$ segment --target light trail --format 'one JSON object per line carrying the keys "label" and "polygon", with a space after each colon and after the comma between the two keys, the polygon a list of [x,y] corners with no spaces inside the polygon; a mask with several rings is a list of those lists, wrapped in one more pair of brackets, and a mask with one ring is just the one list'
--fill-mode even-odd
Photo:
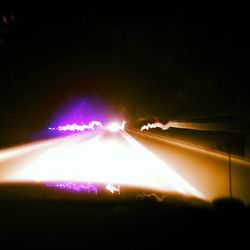
{"label": "light trail", "polygon": [[88,124],[83,124],[79,125],[75,123],[72,124],[62,125],[55,128],[56,127],[50,127],[47,129],[54,131],[52,130],[63,131],[67,131],[76,132],[74,131],[82,132],[86,130],[93,130],[98,128],[102,128],[102,123],[98,121],[93,121]]}
{"label": "light trail", "polygon": [[106,189],[112,193],[118,192],[116,193],[120,194],[120,185],[117,186],[117,187],[112,184],[107,184],[106,187]]}
{"label": "light trail", "polygon": [[93,193],[97,194],[98,190],[96,186],[93,184],[89,183],[83,184],[85,183],[79,183],[73,182],[67,181],[69,182],[57,183],[49,183],[45,185],[48,187],[52,187],[61,190],[71,191],[81,193],[79,192],[88,193]]}
{"label": "light trail", "polygon": [[[220,151],[212,150],[200,145],[189,143],[191,142],[184,142],[180,140],[164,135],[164,136],[161,135],[148,132],[146,134],[137,132],[132,130],[129,131],[134,133],[132,134],[136,134],[142,137],[143,137],[165,143],[165,144],[169,144],[177,146],[185,149],[190,150],[206,155],[225,160],[228,160],[228,153],[227,153]],[[242,164],[240,165],[246,167],[250,168],[250,163],[249,159],[234,155],[231,156],[231,157],[234,163]]]}
{"label": "light trail", "polygon": [[148,123],[147,125],[143,125],[141,128],[141,131],[146,130],[152,129],[155,128],[161,128],[162,130],[166,130],[170,128],[171,125],[168,123],[164,124],[160,122],[155,122],[153,123]]}
{"label": "light trail", "polygon": [[[123,131],[118,131],[118,133],[111,134],[104,130],[100,130],[90,136],[83,134],[75,134],[75,135],[24,146],[19,149],[10,149],[0,153],[0,159],[2,159],[0,167],[0,180],[3,182],[56,182],[73,183],[73,182],[105,184],[110,192],[118,192],[119,185],[135,187],[145,188],[157,191],[172,192],[178,192],[185,195],[196,196],[203,199],[206,197],[198,191],[180,176],[172,170],[170,166],[162,161],[155,155],[144,147],[130,135]],[[74,188],[74,185],[69,186]]]}
{"label": "light trail", "polygon": [[111,132],[125,131],[124,130],[126,122],[124,121],[120,124],[116,122],[114,122],[108,125],[108,126],[105,128]]}
{"label": "light trail", "polygon": [[85,124],[81,123],[81,125],[76,124],[76,123],[58,126],[59,127],[50,127],[47,129],[54,131],[61,131],[66,132],[64,131],[77,132],[83,132],[87,130],[92,130],[103,128],[111,132],[114,132],[123,131],[125,127],[126,122],[124,121],[121,123],[117,122],[113,122],[104,127],[101,122],[97,121],[93,121],[88,124]]}

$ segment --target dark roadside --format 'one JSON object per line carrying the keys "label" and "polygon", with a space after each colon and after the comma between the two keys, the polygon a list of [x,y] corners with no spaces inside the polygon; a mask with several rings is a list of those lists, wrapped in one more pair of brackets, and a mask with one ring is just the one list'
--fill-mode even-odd
{"label": "dark roadside", "polygon": [[[50,193],[45,189],[36,185],[13,185],[1,185],[0,206],[0,235],[1,243],[8,249],[25,247],[35,249],[71,249],[78,248],[85,249],[98,248],[119,249],[123,248],[130,249],[153,249],[190,248],[195,249],[225,247],[239,249],[247,245],[249,235],[250,207],[237,200],[220,199],[211,203],[190,197],[185,197],[172,194],[166,195],[162,201],[158,201],[154,195],[144,195],[143,191],[140,195],[117,196],[109,195],[82,195],[54,190]],[[25,193],[28,194],[25,199]]]}

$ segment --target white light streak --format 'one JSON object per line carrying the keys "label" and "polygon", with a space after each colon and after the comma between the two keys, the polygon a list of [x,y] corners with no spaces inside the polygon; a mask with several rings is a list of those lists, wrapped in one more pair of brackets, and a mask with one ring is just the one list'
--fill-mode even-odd
{"label": "white light streak", "polygon": [[146,130],[148,130],[154,128],[162,128],[160,129],[165,130],[169,129],[170,125],[169,123],[163,124],[161,122],[157,122],[155,123],[148,123],[147,125],[143,125],[141,128],[141,131]]}
{"label": "white light streak", "polygon": [[115,185],[111,184],[107,184],[106,187],[106,189],[112,193],[118,192],[116,193],[120,194],[120,185],[117,186],[119,187],[115,187]]}
{"label": "white light streak", "polygon": [[114,122],[112,123],[107,126],[107,130],[108,130],[112,132],[124,131],[125,125],[126,122],[124,121],[120,124],[116,122]]}

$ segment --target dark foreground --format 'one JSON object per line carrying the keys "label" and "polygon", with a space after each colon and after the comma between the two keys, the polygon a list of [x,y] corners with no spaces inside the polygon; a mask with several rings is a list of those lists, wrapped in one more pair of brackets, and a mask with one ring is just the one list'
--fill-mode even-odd
{"label": "dark foreground", "polygon": [[103,249],[144,249],[148,248],[155,249],[163,249],[182,248],[203,249],[207,246],[211,249],[218,247],[241,248],[246,248],[249,240],[250,230],[250,208],[237,201],[231,202],[224,200],[216,201],[212,204],[190,198],[185,198],[172,195],[166,196],[164,201],[159,202],[153,197],[132,196],[117,198],[113,196],[93,197],[87,196],[83,198],[79,196],[66,194],[66,199],[62,199],[62,191],[53,191],[53,197],[46,197],[43,190],[33,186],[33,197],[30,191],[27,199],[23,196],[27,187],[13,187],[0,185],[0,236],[2,249],[38,248],[45,249],[71,249],[75,248],[88,249],[94,248]]}

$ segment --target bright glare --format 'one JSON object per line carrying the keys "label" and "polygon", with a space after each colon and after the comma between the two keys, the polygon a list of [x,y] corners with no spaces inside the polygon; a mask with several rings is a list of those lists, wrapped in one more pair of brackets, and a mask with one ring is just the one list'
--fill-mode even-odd
{"label": "bright glare", "polygon": [[[137,141],[125,132],[123,130],[118,138],[111,135],[107,136],[103,130],[89,138],[79,134],[45,142],[22,147],[18,149],[11,149],[0,153],[0,159],[2,158],[0,172],[0,181],[75,181],[105,184],[107,189],[113,192],[118,192],[119,185],[126,185],[152,189],[154,190],[179,192],[183,194],[192,195],[204,198],[202,194],[175,172],[174,172],[170,166],[163,162],[155,155],[146,149]],[[112,124],[111,128],[117,127]],[[12,150],[17,153],[11,154]],[[24,150],[28,146],[28,150]],[[4,156],[1,158],[3,152]]]}
{"label": "bright glare", "polygon": [[106,187],[106,189],[112,193],[118,192],[116,193],[120,194],[120,188],[119,184],[118,187],[116,187],[112,184],[107,184]]}
{"label": "bright glare", "polygon": [[112,131],[110,132],[114,132],[123,131],[125,127],[125,121],[124,121],[120,124],[116,122],[114,122],[110,124],[107,126],[107,130]]}

